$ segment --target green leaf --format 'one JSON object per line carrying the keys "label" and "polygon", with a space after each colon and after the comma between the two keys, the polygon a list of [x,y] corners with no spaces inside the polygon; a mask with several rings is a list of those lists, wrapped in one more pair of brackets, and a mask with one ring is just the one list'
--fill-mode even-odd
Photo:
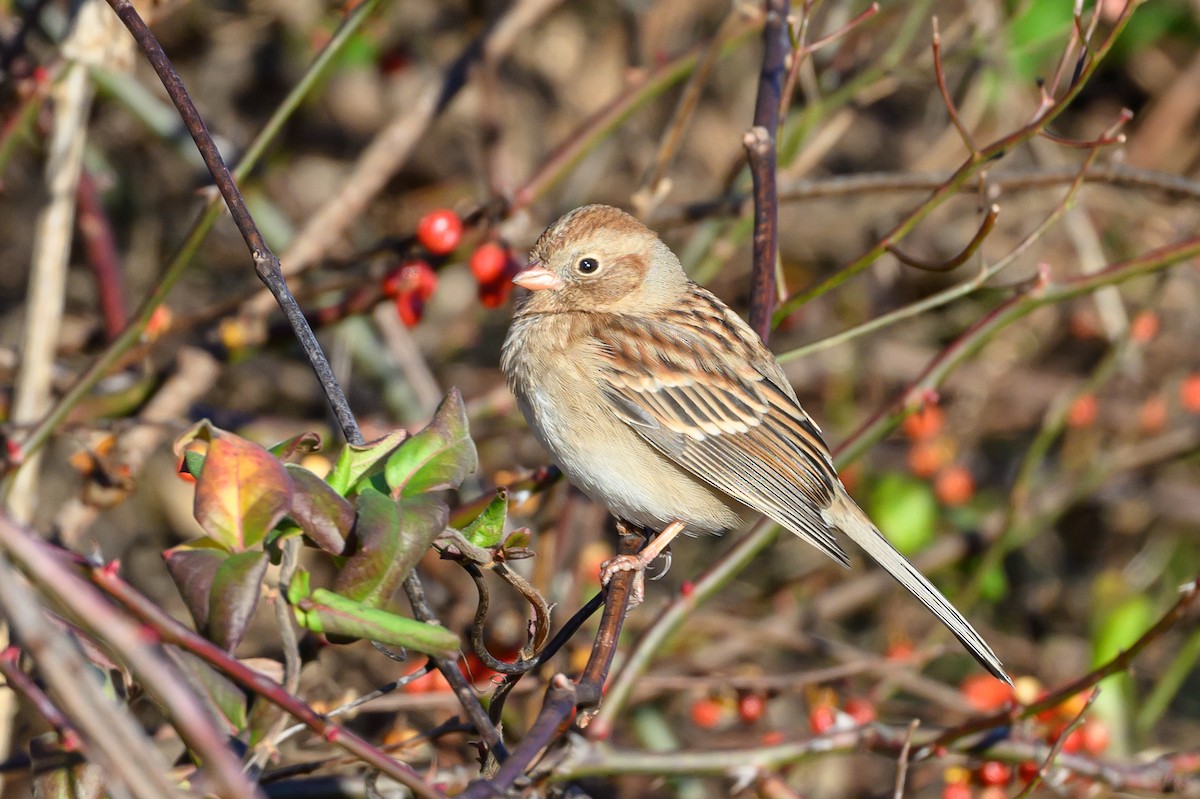
{"label": "green leaf", "polygon": [[460,393],[452,388],[437,410],[429,425],[407,441],[388,458],[385,473],[386,482],[394,495],[411,496],[421,493],[458,487],[466,475],[474,471],[478,465],[476,449],[470,437],[465,410]]}
{"label": "green leaf", "polygon": [[219,567],[230,554],[208,539],[200,539],[174,547],[163,552],[163,556],[166,567],[193,619],[195,628],[202,633],[207,629],[210,597],[213,580]]}
{"label": "green leaf", "polygon": [[232,651],[242,639],[259,599],[262,581],[269,561],[266,552],[259,550],[239,553],[229,556],[219,566],[214,576],[209,599],[208,624],[208,638],[227,651]]}
{"label": "green leaf", "polygon": [[1003,600],[1008,596],[1009,585],[1006,573],[1002,565],[997,565],[988,569],[981,577],[979,587],[979,595],[984,599],[990,602],[998,602]]}
{"label": "green leaf", "polygon": [[286,594],[288,604],[293,605],[297,605],[301,600],[311,596],[310,580],[310,576],[309,572],[302,568],[298,568],[295,572],[291,581],[287,588]]}
{"label": "green leaf", "polygon": [[[1153,623],[1155,618],[1154,607],[1149,597],[1140,593],[1129,593],[1123,597],[1118,595],[1130,590],[1119,577],[1100,575],[1093,584],[1094,606],[1097,615],[1093,620],[1093,664],[1098,665],[1107,662],[1134,643]],[[1093,705],[1093,713],[1105,721],[1112,733],[1111,753],[1120,757],[1129,754],[1129,735],[1135,710],[1135,685],[1129,673],[1112,674],[1100,682],[1101,693]]]}
{"label": "green leaf", "polygon": [[345,497],[363,478],[368,477],[377,470],[382,469],[388,458],[408,436],[405,430],[395,430],[378,439],[364,444],[349,444],[344,447],[326,480],[335,491]]}
{"label": "green leaf", "polygon": [[184,452],[183,459],[180,465],[180,473],[185,473],[190,475],[193,479],[198,480],[204,464],[205,456],[203,453],[192,450],[188,450]]}
{"label": "green leaf", "polygon": [[1145,594],[1134,593],[1113,606],[1100,618],[1094,621],[1096,629],[1093,640],[1093,665],[1098,666],[1110,660],[1135,642],[1147,630],[1154,620],[1153,603]]}
{"label": "green leaf", "polygon": [[448,518],[448,507],[439,497],[404,498],[399,502],[371,488],[364,488],[358,497],[357,514],[354,530],[355,551],[342,567],[335,582],[336,593],[372,607],[379,607],[387,603],[397,588],[428,549],[435,537],[443,532]]}
{"label": "green leaf", "polygon": [[499,487],[495,496],[481,514],[463,529],[463,535],[474,545],[483,548],[492,548],[502,541],[508,504],[508,493],[506,488]]}
{"label": "green leaf", "polygon": [[1071,0],[1034,0],[1027,4],[1022,12],[1015,15],[1009,26],[1010,45],[1007,51],[1015,69],[1023,80],[1032,81],[1052,66],[1056,54],[1060,52],[1073,24],[1073,13]]}
{"label": "green leaf", "polygon": [[195,429],[198,437],[206,434],[210,441],[203,466],[197,479],[194,507],[194,516],[209,537],[230,551],[242,551],[257,546],[287,511],[292,499],[293,485],[282,463],[261,446],[240,437],[209,426]]}
{"label": "green leaf", "polygon": [[170,648],[170,653],[183,667],[199,690],[198,693],[206,697],[211,704],[226,721],[231,734],[238,734],[247,727],[247,696],[235,683],[194,655],[181,649]]}
{"label": "green leaf", "polygon": [[925,482],[914,479],[900,473],[888,473],[883,476],[874,487],[869,497],[870,516],[896,548],[904,555],[911,556],[921,551],[932,542],[938,514],[938,505],[931,489]]}
{"label": "green leaf", "polygon": [[435,656],[452,656],[459,650],[460,644],[458,637],[444,627],[429,624],[356,602],[323,588],[318,588],[308,597],[301,600],[293,609],[299,625],[318,633],[375,641],[388,645],[404,647]]}
{"label": "green leaf", "polygon": [[296,464],[287,464],[286,468],[294,484],[294,492],[288,514],[311,540],[321,548],[334,555],[341,554],[354,523],[355,511],[353,506],[324,481],[308,470]]}
{"label": "green leaf", "polygon": [[321,436],[311,430],[291,437],[268,448],[269,452],[278,459],[285,461],[297,460],[303,456],[319,450],[322,443]]}

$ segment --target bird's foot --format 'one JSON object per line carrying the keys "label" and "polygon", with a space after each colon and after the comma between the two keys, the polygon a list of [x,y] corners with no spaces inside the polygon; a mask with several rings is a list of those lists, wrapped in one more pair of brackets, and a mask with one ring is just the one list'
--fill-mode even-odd
{"label": "bird's foot", "polygon": [[645,597],[645,570],[653,558],[648,559],[640,554],[619,554],[601,564],[600,575],[601,585],[607,587],[610,581],[619,573],[629,571],[634,571],[628,608],[631,609],[641,604]]}
{"label": "bird's foot", "polygon": [[[684,528],[683,523],[676,521],[667,526],[657,537],[640,552],[636,554],[619,554],[601,565],[600,578],[602,586],[607,586],[613,577],[621,572],[634,571],[629,603],[630,609],[644,602],[645,591],[644,586],[646,568],[662,554],[668,545]],[[663,573],[652,579],[660,579],[666,572],[665,568]],[[666,566],[669,570],[669,559]]]}

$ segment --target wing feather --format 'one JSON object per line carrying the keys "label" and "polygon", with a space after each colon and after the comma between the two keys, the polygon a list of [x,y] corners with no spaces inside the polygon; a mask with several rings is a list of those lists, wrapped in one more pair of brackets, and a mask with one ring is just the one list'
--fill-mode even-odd
{"label": "wing feather", "polygon": [[[821,513],[833,503],[838,481],[820,432],[799,406],[768,353],[769,374],[755,367],[764,359],[751,345],[753,333],[716,302],[703,304],[688,324],[646,326],[643,320],[607,327],[599,348],[611,366],[604,375],[607,398],[614,411],[655,448],[699,478],[796,533],[845,566],[849,561]],[[721,358],[720,351],[732,345],[746,350],[740,359]]]}

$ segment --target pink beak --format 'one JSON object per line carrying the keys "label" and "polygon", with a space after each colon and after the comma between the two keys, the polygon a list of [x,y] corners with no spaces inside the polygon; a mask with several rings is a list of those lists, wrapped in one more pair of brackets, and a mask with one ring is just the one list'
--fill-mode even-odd
{"label": "pink beak", "polygon": [[560,288],[563,284],[563,280],[556,274],[535,262],[530,264],[513,277],[513,283],[531,291],[537,291]]}

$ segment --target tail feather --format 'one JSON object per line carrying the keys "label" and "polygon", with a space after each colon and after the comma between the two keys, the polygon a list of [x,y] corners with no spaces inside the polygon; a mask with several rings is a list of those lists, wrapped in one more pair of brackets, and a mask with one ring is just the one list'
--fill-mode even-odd
{"label": "tail feather", "polygon": [[885,538],[853,500],[843,494],[824,513],[826,521],[849,537],[927,607],[955,636],[980,664],[996,677],[1011,685],[1012,681],[1001,662],[990,647],[955,607]]}

